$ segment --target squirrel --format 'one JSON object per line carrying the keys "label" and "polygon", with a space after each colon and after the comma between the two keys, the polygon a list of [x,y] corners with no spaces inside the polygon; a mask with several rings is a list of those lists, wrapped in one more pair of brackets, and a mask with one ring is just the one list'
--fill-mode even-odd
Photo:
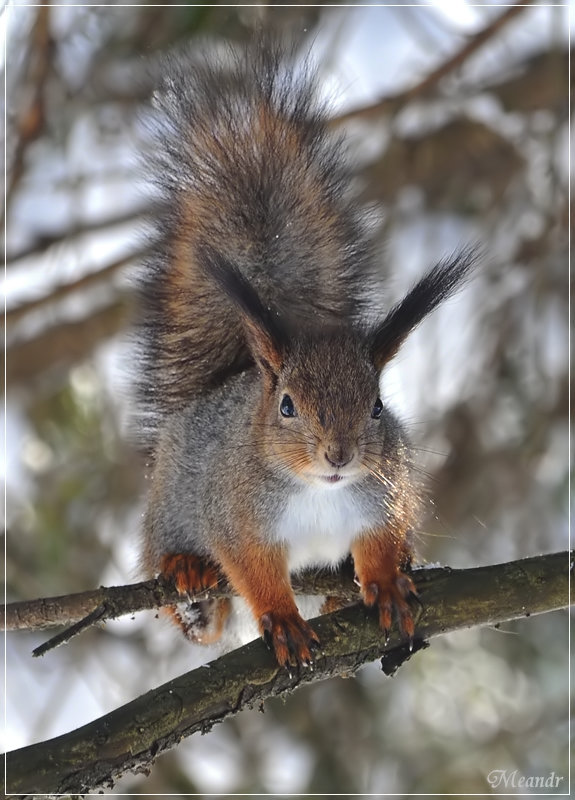
{"label": "squirrel", "polygon": [[[352,195],[343,141],[329,132],[327,109],[318,99],[315,73],[308,63],[299,67],[283,48],[266,42],[220,59],[187,53],[169,57],[155,100],[155,149],[150,163],[163,203],[157,219],[157,242],[141,283],[141,330],[143,364],[139,395],[152,470],[144,523],[143,564],[147,575],[172,578],[181,596],[193,600],[224,578],[245,601],[280,665],[310,665],[319,638],[299,613],[289,575],[308,566],[336,566],[351,554],[363,602],[378,609],[380,627],[387,637],[396,614],[401,634],[409,640],[414,634],[411,533],[418,519],[419,493],[412,474],[410,445],[402,425],[380,399],[380,376],[411,330],[459,286],[473,268],[473,251],[464,250],[439,263],[382,317],[369,322],[370,294],[377,280],[375,239]],[[170,613],[190,639],[205,643],[219,640],[230,612],[229,599],[194,601],[187,613],[174,606]]]}

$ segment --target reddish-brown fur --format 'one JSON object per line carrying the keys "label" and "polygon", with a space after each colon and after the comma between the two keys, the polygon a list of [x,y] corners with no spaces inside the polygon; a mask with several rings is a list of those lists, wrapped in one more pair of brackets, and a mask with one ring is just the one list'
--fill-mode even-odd
{"label": "reddish-brown fur", "polygon": [[312,648],[319,642],[318,637],[306,621],[302,619],[297,608],[289,578],[285,548],[277,544],[261,544],[255,541],[250,528],[242,538],[244,544],[241,553],[218,553],[222,567],[234,589],[247,601],[263,633],[269,639],[279,664],[308,663],[312,660]]}
{"label": "reddish-brown fur", "polygon": [[166,554],[162,559],[160,566],[160,573],[166,578],[173,581],[180,594],[192,596],[211,588],[217,586],[219,578],[218,566],[206,560],[190,554]]}

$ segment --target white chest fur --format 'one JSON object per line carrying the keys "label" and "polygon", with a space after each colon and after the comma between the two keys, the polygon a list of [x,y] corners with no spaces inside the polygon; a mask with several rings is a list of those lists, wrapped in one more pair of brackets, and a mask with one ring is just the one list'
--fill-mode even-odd
{"label": "white chest fur", "polygon": [[349,487],[333,488],[310,485],[293,494],[278,521],[275,533],[277,539],[285,541],[288,547],[290,572],[307,566],[335,566],[349,553],[351,542],[373,522],[365,514]]}

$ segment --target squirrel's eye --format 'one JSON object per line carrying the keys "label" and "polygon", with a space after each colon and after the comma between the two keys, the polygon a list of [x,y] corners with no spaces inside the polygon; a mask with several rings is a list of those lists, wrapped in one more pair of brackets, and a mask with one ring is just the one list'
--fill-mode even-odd
{"label": "squirrel's eye", "polygon": [[280,405],[280,412],[282,416],[287,417],[292,417],[296,416],[295,408],[292,400],[290,396],[286,394],[282,398]]}
{"label": "squirrel's eye", "polygon": [[380,419],[383,409],[383,404],[380,398],[377,398],[373,408],[371,416],[375,419]]}

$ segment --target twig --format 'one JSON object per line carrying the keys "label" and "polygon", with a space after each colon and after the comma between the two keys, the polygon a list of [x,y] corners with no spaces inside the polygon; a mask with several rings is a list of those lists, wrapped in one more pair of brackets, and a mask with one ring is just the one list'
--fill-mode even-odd
{"label": "twig", "polygon": [[81,620],[53,637],[49,640],[33,650],[32,654],[35,658],[42,656],[47,652],[65,643],[78,634],[89,627],[108,618],[108,610],[105,604],[101,604]]}
{"label": "twig", "polygon": [[[322,650],[312,671],[303,669],[292,675],[278,666],[260,641],[256,641],[161,686],[97,720],[70,733],[7,754],[7,793],[22,795],[45,793],[85,793],[101,785],[112,786],[115,779],[128,771],[147,771],[157,756],[196,731],[207,732],[215,724],[247,707],[262,703],[268,697],[289,692],[303,684],[340,674],[352,674],[363,664],[385,654],[385,670],[390,671],[409,656],[409,651],[394,634],[388,644],[384,642],[375,617],[359,604],[314,620],[312,624],[320,638]],[[498,565],[465,570],[421,570],[417,572],[418,586],[424,609],[416,625],[416,641],[420,647],[423,641],[446,632],[478,625],[492,624],[568,606],[570,555],[565,552]]]}
{"label": "twig", "polygon": [[463,47],[433,70],[419,83],[404,91],[384,98],[371,105],[354,109],[331,119],[330,124],[339,125],[351,119],[363,119],[367,120],[375,118],[386,112],[393,113],[409,102],[427,94],[446,76],[459,67],[486,42],[530,5],[531,0],[520,0],[522,1],[510,7],[488,25],[470,38]]}

